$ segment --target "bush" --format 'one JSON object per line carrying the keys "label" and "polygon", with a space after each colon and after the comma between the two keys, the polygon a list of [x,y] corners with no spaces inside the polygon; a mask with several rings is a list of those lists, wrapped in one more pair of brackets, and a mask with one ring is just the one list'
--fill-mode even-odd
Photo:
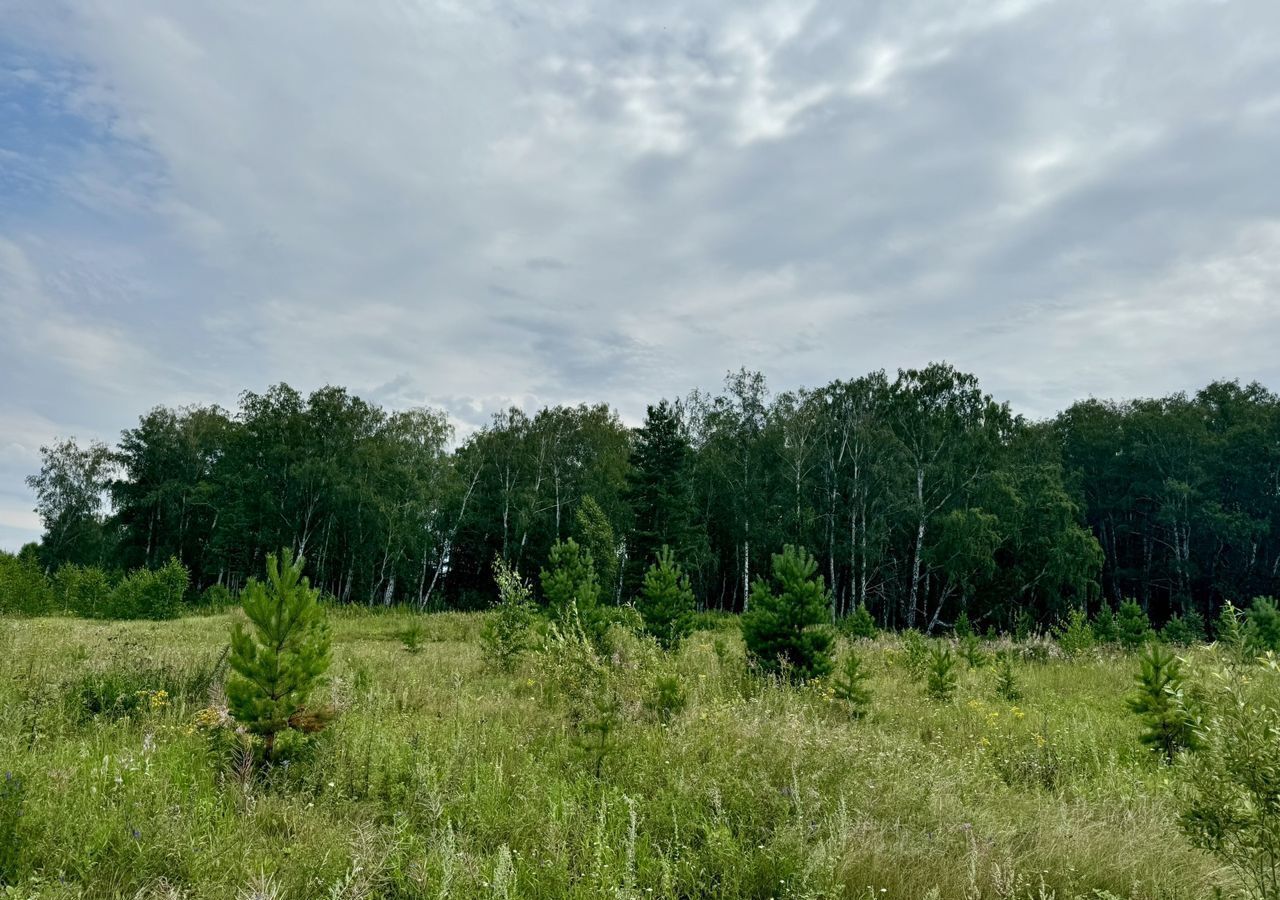
{"label": "bush", "polygon": [[656,561],[646,569],[636,606],[642,618],[645,631],[652,635],[664,649],[673,650],[692,630],[692,620],[696,604],[689,580],[675,560],[669,546],[663,545]]}
{"label": "bush", "polygon": [[913,629],[908,629],[901,634],[903,654],[903,664],[911,678],[917,681],[923,678],[928,664],[929,650],[928,642],[921,633]]}
{"label": "bush", "polygon": [[109,609],[112,585],[105,571],[95,567],[85,567],[69,564],[61,566],[54,577],[54,589],[61,607],[79,617],[90,618],[104,617]]}
{"label": "bush", "polygon": [[227,683],[228,704],[232,715],[247,730],[264,738],[266,760],[274,759],[277,735],[288,727],[307,732],[321,729],[329,716],[322,710],[306,710],[307,699],[328,668],[330,660],[330,635],[324,612],[317,602],[318,593],[302,574],[303,557],[294,558],[288,549],[278,559],[274,554],[267,556],[267,582],[251,581],[242,594],[242,607],[253,629],[247,632],[241,622],[235,622],[231,637],[230,665],[234,673]]}
{"label": "bush", "polygon": [[37,562],[28,556],[17,556],[0,551],[0,613],[27,615],[46,615],[55,609],[55,596],[47,578]]}
{"label": "bush", "polygon": [[817,574],[817,562],[804,549],[787,545],[782,554],[772,555],[774,591],[764,580],[757,579],[750,593],[750,608],[742,617],[742,630],[748,653],[765,672],[776,673],[784,671],[793,679],[806,680],[823,676],[831,670],[830,648],[834,639],[826,625],[829,610],[828,597],[822,577]]}
{"label": "bush", "polygon": [[201,593],[199,604],[210,612],[219,612],[233,605],[236,601],[235,597],[227,586],[219,583],[210,585]]}
{"label": "bush", "polygon": [[1280,611],[1274,598],[1263,596],[1255,598],[1246,615],[1245,634],[1247,647],[1254,653],[1280,652]]}
{"label": "bush", "polygon": [[934,646],[930,652],[927,670],[926,691],[929,698],[941,702],[948,702],[952,697],[957,684],[956,663],[950,647],[940,643]]}
{"label": "bush", "polygon": [[1121,646],[1127,650],[1136,650],[1149,640],[1152,636],[1152,629],[1146,612],[1133,600],[1126,600],[1121,603],[1116,621],[1117,633],[1117,639]]}
{"label": "bush", "polygon": [[1245,644],[1245,635],[1240,620],[1240,613],[1229,600],[1223,604],[1215,624],[1215,640],[1230,652],[1238,654],[1243,651]]}
{"label": "bush", "polygon": [[874,619],[863,602],[858,605],[854,611],[843,620],[842,629],[847,636],[854,639],[874,639],[878,632]]}
{"label": "bush", "polygon": [[100,617],[119,619],[149,619],[158,620],[175,618],[181,614],[183,600],[189,581],[188,572],[181,562],[174,557],[164,567],[155,570],[140,569],[130,573],[117,584],[103,605],[98,606]]}
{"label": "bush", "polygon": [[1149,644],[1140,661],[1140,669],[1136,677],[1137,689],[1128,702],[1131,709],[1141,717],[1145,729],[1140,740],[1152,749],[1160,752],[1166,761],[1172,762],[1178,752],[1191,746],[1193,736],[1191,719],[1183,702],[1180,661],[1166,647],[1154,642]]}
{"label": "bush", "polygon": [[1187,646],[1204,640],[1204,621],[1199,612],[1192,610],[1184,616],[1173,615],[1166,624],[1161,634],[1163,640],[1171,645]]}
{"label": "bush", "polygon": [[1093,631],[1088,621],[1086,612],[1080,608],[1072,608],[1068,614],[1067,618],[1054,628],[1054,635],[1064,654],[1068,656],[1075,656],[1090,649],[1094,646],[1095,638]]}
{"label": "bush", "polygon": [[1181,827],[1193,845],[1210,852],[1231,866],[1248,886],[1252,897],[1276,900],[1280,897],[1280,815],[1280,709],[1277,699],[1279,687],[1273,667],[1262,680],[1241,676],[1224,684],[1206,720],[1196,731],[1197,751],[1187,762],[1186,789],[1182,792]]}
{"label": "bush", "polygon": [[529,630],[534,618],[531,588],[520,576],[518,571],[509,565],[500,557],[495,557],[493,565],[495,581],[498,589],[498,598],[493,612],[486,620],[480,635],[483,657],[501,671],[513,671],[519,657],[526,649]]}

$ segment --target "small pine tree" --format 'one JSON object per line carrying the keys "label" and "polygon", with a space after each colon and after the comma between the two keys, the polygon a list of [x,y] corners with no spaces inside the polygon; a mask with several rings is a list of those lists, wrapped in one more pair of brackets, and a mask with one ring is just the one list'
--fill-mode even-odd
{"label": "small pine tree", "polygon": [[645,708],[663,724],[669,724],[687,705],[687,696],[678,676],[674,674],[659,674],[655,679],[648,695],[645,699]]}
{"label": "small pine tree", "polygon": [[527,638],[534,616],[531,589],[516,570],[498,555],[493,562],[494,577],[498,590],[498,598],[493,611],[487,618],[480,635],[483,656],[502,671],[509,672],[513,670],[520,655],[526,648]]}
{"label": "small pine tree", "polygon": [[1014,633],[1015,639],[1020,642],[1028,640],[1035,631],[1036,625],[1035,618],[1032,612],[1028,609],[1024,607],[1019,612],[1015,622]]}
{"label": "small pine tree", "polygon": [[956,637],[962,639],[973,635],[973,629],[970,619],[966,610],[961,610],[954,624],[953,630]]}
{"label": "small pine tree", "polygon": [[852,614],[846,617],[843,624],[845,633],[851,638],[860,639],[874,639],[878,632],[874,619],[863,602],[858,605]]}
{"label": "small pine tree", "polygon": [[980,668],[986,664],[988,658],[982,648],[980,639],[975,634],[969,634],[960,640],[959,649],[960,656],[964,658],[969,668],[974,669]]}
{"label": "small pine tree", "polygon": [[1095,640],[1098,644],[1105,645],[1114,644],[1118,639],[1118,631],[1115,614],[1108,603],[1104,601],[1102,607],[1096,615],[1091,626]]}
{"label": "small pine tree", "polygon": [[565,541],[557,541],[550,550],[548,567],[541,569],[540,577],[543,594],[554,619],[563,627],[567,626],[572,612],[575,608],[584,629],[591,633],[598,618],[597,611],[600,591],[592,554],[571,538]]}
{"label": "small pine tree", "polygon": [[416,654],[420,652],[423,644],[425,633],[421,616],[411,613],[408,623],[397,633],[405,650],[411,654]]}
{"label": "small pine tree", "polygon": [[1054,629],[1054,635],[1064,653],[1068,656],[1075,656],[1092,648],[1095,641],[1095,637],[1084,610],[1078,607],[1070,610],[1066,619]]}
{"label": "small pine tree", "polygon": [[1166,761],[1172,762],[1178,752],[1191,746],[1194,734],[1191,719],[1182,703],[1181,694],[1182,681],[1180,663],[1170,650],[1152,641],[1141,656],[1139,673],[1136,677],[1137,690],[1128,700],[1129,708],[1141,717],[1145,728],[1140,740],[1152,749],[1160,752]]}
{"label": "small pine tree", "polygon": [[817,561],[802,548],[787,545],[781,553],[772,556],[775,590],[759,578],[752,587],[749,611],[743,614],[741,623],[743,636],[749,655],[765,672],[778,673],[785,669],[792,679],[807,680],[827,674],[831,669],[830,650],[834,638],[826,626],[829,608],[828,597],[822,577],[817,574]]}
{"label": "small pine tree", "polygon": [[901,633],[903,656],[903,664],[912,680],[918,681],[924,677],[928,662],[929,652],[928,642],[920,632],[914,629],[908,629]]}
{"label": "small pine tree", "polygon": [[940,643],[934,646],[930,652],[926,676],[926,692],[929,698],[941,702],[948,702],[953,696],[957,683],[956,663],[950,647]]}
{"label": "small pine tree", "polygon": [[1240,614],[1236,607],[1228,600],[1223,605],[1215,624],[1215,640],[1231,653],[1239,654],[1243,651],[1245,644],[1245,634],[1240,622]]}
{"label": "small pine tree", "polygon": [[998,654],[996,664],[995,692],[1002,699],[1008,702],[1014,702],[1022,698],[1022,692],[1017,679],[1015,657],[1013,652],[1008,649]]}
{"label": "small pine tree", "polygon": [[1181,646],[1188,646],[1204,639],[1204,628],[1203,617],[1193,609],[1184,616],[1175,615],[1170,618],[1161,633],[1162,639],[1169,644]]}
{"label": "small pine tree", "polygon": [[1280,652],[1280,610],[1275,599],[1267,596],[1255,597],[1246,615],[1245,634],[1247,647],[1254,653]]}
{"label": "small pine tree", "polygon": [[862,660],[855,652],[850,652],[844,658],[832,684],[833,696],[847,706],[851,718],[861,718],[866,712],[871,699],[870,689],[865,685],[870,676],[864,669]]}
{"label": "small pine tree", "polygon": [[1126,600],[1121,603],[1116,619],[1117,639],[1121,646],[1127,650],[1136,650],[1151,638],[1152,632],[1150,622],[1146,613],[1134,600]]}
{"label": "small pine tree", "polygon": [[646,571],[637,604],[646,631],[653,636],[664,649],[672,650],[691,632],[696,605],[695,598],[688,579],[676,562],[669,547],[664,544],[656,560]]}
{"label": "small pine tree", "polygon": [[251,581],[242,594],[242,608],[253,629],[248,631],[240,621],[233,626],[229,662],[232,673],[226,688],[230,713],[245,729],[263,737],[267,760],[274,759],[277,735],[285,729],[318,730],[328,721],[324,712],[304,709],[310,694],[330,666],[330,633],[323,608],[318,604],[318,593],[302,574],[304,557],[295,559],[287,548],[278,558],[273,554],[267,557],[267,582]]}

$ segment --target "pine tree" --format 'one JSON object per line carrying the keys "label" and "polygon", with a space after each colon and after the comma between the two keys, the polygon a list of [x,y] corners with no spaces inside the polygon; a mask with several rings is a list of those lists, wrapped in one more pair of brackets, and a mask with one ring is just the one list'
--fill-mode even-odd
{"label": "pine tree", "polygon": [[954,633],[957,638],[962,639],[973,635],[972,625],[966,610],[961,610],[955,621],[953,629]]}
{"label": "pine tree", "polygon": [[1103,645],[1114,644],[1118,639],[1118,630],[1116,622],[1116,617],[1109,604],[1104,601],[1091,626],[1096,642]]}
{"label": "pine tree", "polygon": [[575,607],[584,627],[589,629],[589,623],[594,621],[600,591],[593,559],[590,552],[582,548],[571,538],[563,542],[559,541],[550,549],[549,567],[541,569],[540,577],[543,594],[554,618],[563,625],[568,621],[572,611]]}
{"label": "pine tree", "polygon": [[251,581],[242,593],[242,607],[253,629],[248,630],[238,621],[232,631],[229,664],[233,672],[227,683],[228,704],[233,717],[250,732],[263,736],[268,761],[274,758],[277,734],[289,727],[307,731],[322,729],[329,716],[322,710],[306,710],[306,702],[330,664],[330,633],[324,612],[318,601],[318,594],[302,574],[304,559],[285,549],[278,558],[273,554],[267,557],[267,582]]}
{"label": "pine tree", "polygon": [[752,587],[749,611],[742,615],[742,632],[749,654],[765,672],[777,673],[785,667],[791,678],[806,680],[825,675],[831,668],[830,650],[833,638],[826,626],[829,608],[828,597],[822,577],[817,574],[817,563],[805,549],[787,545],[782,553],[772,556],[772,574],[777,592],[759,578]]}
{"label": "pine tree", "polygon": [[1204,634],[1203,619],[1198,612],[1191,610],[1185,616],[1173,615],[1162,630],[1161,635],[1165,642],[1174,645],[1186,646],[1204,640]]}
{"label": "pine tree", "polygon": [[1028,640],[1035,631],[1036,627],[1035,617],[1030,610],[1024,607],[1019,612],[1015,621],[1014,634],[1015,640],[1020,642]]}
{"label": "pine tree", "polygon": [[865,602],[860,602],[856,608],[844,621],[844,631],[849,637],[857,639],[874,639],[878,632],[874,619],[867,608]]}
{"label": "pine tree", "polygon": [[1275,599],[1263,595],[1254,599],[1246,615],[1245,633],[1247,646],[1253,653],[1280,652],[1280,610]]}
{"label": "pine tree", "polygon": [[833,696],[847,706],[851,717],[860,718],[864,715],[871,700],[871,690],[865,685],[870,676],[863,667],[863,662],[860,656],[852,651],[845,656],[832,683]]}
{"label": "pine tree", "polygon": [[1136,650],[1152,636],[1152,630],[1148,617],[1139,604],[1132,600],[1124,600],[1120,605],[1116,620],[1117,638],[1121,646],[1127,650]]}
{"label": "pine tree", "polygon": [[1152,641],[1140,659],[1140,671],[1136,677],[1137,691],[1128,700],[1130,709],[1142,718],[1145,728],[1140,740],[1154,750],[1159,751],[1168,762],[1172,762],[1178,752],[1192,745],[1194,734],[1191,720],[1181,700],[1182,681],[1180,663],[1169,649]]}
{"label": "pine tree", "polygon": [[1053,630],[1060,647],[1067,656],[1074,656],[1091,649],[1095,641],[1095,635],[1087,619],[1087,615],[1083,609],[1077,607],[1070,610],[1065,621],[1061,623]]}
{"label": "pine tree", "polygon": [[1009,702],[1013,702],[1022,698],[1022,692],[1017,680],[1014,655],[1012,651],[1006,650],[997,655],[996,670],[995,691],[1000,698]]}
{"label": "pine tree", "polygon": [[654,637],[664,649],[673,650],[692,629],[696,602],[687,576],[682,572],[669,547],[664,545],[659,553],[656,561],[647,568],[637,604],[646,631]]}
{"label": "pine tree", "polygon": [[950,647],[938,642],[931,650],[926,673],[926,692],[929,698],[941,702],[949,701],[953,695],[957,684],[956,663]]}

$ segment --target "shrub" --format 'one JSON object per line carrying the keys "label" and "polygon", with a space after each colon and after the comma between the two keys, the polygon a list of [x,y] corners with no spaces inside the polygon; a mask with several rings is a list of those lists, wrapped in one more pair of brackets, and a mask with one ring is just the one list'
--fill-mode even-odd
{"label": "shrub", "polygon": [[112,590],[110,580],[104,571],[95,567],[85,567],[69,564],[60,567],[54,577],[54,587],[58,602],[64,609],[80,617],[93,618],[105,616],[108,612]]}
{"label": "shrub", "polygon": [[957,677],[955,659],[949,646],[939,643],[934,646],[930,652],[927,670],[926,691],[929,698],[941,702],[947,702],[952,698],[957,682]]}
{"label": "shrub", "polygon": [[1078,607],[1070,610],[1066,619],[1054,628],[1054,635],[1064,654],[1068,656],[1074,656],[1087,651],[1094,646],[1095,637],[1084,610]]}
{"label": "shrub", "polygon": [[211,612],[220,612],[235,603],[235,598],[229,588],[225,584],[216,583],[206,587],[200,596],[200,605]]}
{"label": "shrub", "polygon": [[1022,692],[1017,679],[1014,654],[1010,651],[1006,650],[997,655],[996,664],[995,693],[1003,700],[1013,702],[1022,698]]}
{"label": "shrub", "polygon": [[1280,651],[1280,611],[1274,598],[1261,596],[1254,599],[1246,615],[1245,634],[1247,647],[1254,653],[1273,652]]}
{"label": "shrub", "polygon": [[534,615],[531,589],[516,570],[498,555],[493,562],[494,575],[498,590],[498,598],[493,611],[486,620],[480,635],[481,648],[485,659],[501,670],[509,672],[513,670],[519,657],[525,650]]}
{"label": "shrub", "polygon": [[825,624],[829,610],[828,596],[814,558],[802,548],[787,545],[783,552],[772,556],[774,591],[763,579],[757,579],[750,593],[750,608],[742,617],[742,630],[748,653],[764,671],[779,673],[785,668],[790,678],[805,680],[825,675],[831,669],[830,650],[833,638]]}
{"label": "shrub", "polygon": [[25,615],[46,615],[55,608],[54,592],[36,560],[27,555],[17,556],[0,551],[0,612]]}
{"label": "shrub", "polygon": [[1169,649],[1153,641],[1147,647],[1140,660],[1140,669],[1136,677],[1137,691],[1127,700],[1131,710],[1141,717],[1145,729],[1140,740],[1152,749],[1160,752],[1166,761],[1172,762],[1178,752],[1191,746],[1193,736],[1191,719],[1182,700],[1182,680],[1180,662]]}
{"label": "shrub", "polygon": [[855,639],[874,639],[878,632],[874,619],[863,602],[858,604],[855,610],[843,620],[842,626],[846,635]]}
{"label": "shrub", "polygon": [[866,712],[871,700],[871,691],[866,685],[869,676],[863,667],[863,661],[857,653],[850,652],[843,659],[832,685],[833,696],[845,706],[852,718],[861,718]]}
{"label": "shrub", "polygon": [[1180,825],[1193,845],[1210,852],[1231,866],[1248,886],[1253,897],[1275,900],[1280,897],[1280,870],[1275,862],[1280,858],[1280,707],[1277,703],[1277,685],[1272,671],[1262,683],[1242,677],[1225,683],[1205,722],[1196,730],[1197,752],[1187,761],[1186,786],[1181,798]]}
{"label": "shrub", "polygon": [[669,547],[664,545],[658,555],[657,559],[645,572],[637,605],[645,631],[652,635],[664,649],[672,650],[691,632],[696,603],[688,578],[675,560]]}
{"label": "shrub", "polygon": [[1215,624],[1215,640],[1230,652],[1238,654],[1243,651],[1245,644],[1245,634],[1240,622],[1240,614],[1236,607],[1228,600],[1223,604]]}
{"label": "shrub", "polygon": [[1173,615],[1162,630],[1161,637],[1166,643],[1182,646],[1186,646],[1202,641],[1204,637],[1204,620],[1198,611],[1191,610],[1185,616]]}
{"label": "shrub", "polygon": [[266,760],[274,759],[277,734],[288,728],[312,732],[323,727],[328,717],[323,710],[306,710],[308,698],[330,664],[330,635],[324,612],[317,601],[318,594],[302,574],[304,559],[284,550],[278,560],[275,554],[267,556],[267,583],[251,581],[242,594],[242,607],[253,628],[248,632],[239,621],[232,630],[230,664],[234,674],[227,682],[227,700],[232,715],[247,730],[264,738]]}
{"label": "shrub", "polygon": [[655,679],[648,695],[645,700],[645,708],[659,721],[666,724],[672,721],[686,706],[687,696],[678,676],[673,674],[660,674]]}
{"label": "shrub", "polygon": [[167,564],[158,570],[140,569],[130,573],[115,586],[104,605],[99,607],[102,617],[120,619],[152,619],[156,620],[176,618],[181,613],[183,600],[189,581],[187,569],[175,558],[171,558]]}
{"label": "shrub", "polygon": [[1105,645],[1115,643],[1118,639],[1118,632],[1116,617],[1109,604],[1105,601],[1093,620],[1091,628],[1096,642]]}
{"label": "shrub", "polygon": [[1152,635],[1151,625],[1146,613],[1134,600],[1126,600],[1121,603],[1116,619],[1117,639],[1121,646],[1128,650],[1136,650],[1149,640]]}

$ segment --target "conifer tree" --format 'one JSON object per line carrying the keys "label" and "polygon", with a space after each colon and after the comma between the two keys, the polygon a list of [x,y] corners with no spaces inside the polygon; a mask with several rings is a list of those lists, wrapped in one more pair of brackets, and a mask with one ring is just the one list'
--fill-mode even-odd
{"label": "conifer tree", "polygon": [[1141,737],[1143,743],[1162,754],[1166,761],[1172,762],[1178,751],[1191,746],[1194,734],[1191,719],[1182,703],[1181,694],[1182,680],[1180,662],[1169,649],[1152,641],[1140,659],[1140,670],[1136,678],[1137,690],[1128,700],[1130,708],[1142,718],[1145,729]]}
{"label": "conifer tree", "polygon": [[834,638],[826,627],[829,607],[828,597],[822,577],[817,574],[817,562],[803,549],[788,544],[781,553],[772,556],[772,579],[777,591],[761,578],[752,587],[749,611],[742,615],[742,632],[749,656],[766,672],[777,673],[785,666],[790,677],[801,681],[823,676],[831,669],[830,649]]}
{"label": "conifer tree", "polygon": [[999,698],[1012,703],[1022,698],[1022,692],[1017,680],[1014,655],[1010,649],[997,654],[995,690]]}
{"label": "conifer tree", "polygon": [[1091,626],[1096,642],[1105,645],[1116,643],[1118,637],[1118,632],[1115,615],[1109,604],[1104,601]]}
{"label": "conifer tree", "polygon": [[1143,643],[1150,639],[1152,632],[1151,625],[1148,617],[1139,604],[1132,600],[1126,600],[1121,603],[1116,620],[1117,638],[1121,646],[1128,650],[1138,649]]}
{"label": "conifer tree", "polygon": [[1277,606],[1276,600],[1270,597],[1261,596],[1254,599],[1246,615],[1246,625],[1245,630],[1246,642],[1250,650],[1255,653],[1272,652],[1280,652],[1280,610]]}
{"label": "conifer tree", "polygon": [[233,717],[250,732],[263,736],[268,761],[274,758],[277,735],[288,727],[310,732],[323,727],[328,718],[322,711],[305,709],[309,697],[330,664],[330,634],[325,614],[318,602],[318,593],[302,574],[304,558],[286,549],[278,556],[267,555],[267,582],[251,581],[242,592],[242,606],[252,628],[248,631],[240,621],[233,626],[229,662],[233,673],[227,683],[228,704]]}
{"label": "conifer tree", "polygon": [[549,565],[541,570],[540,577],[543,594],[554,618],[563,625],[568,621],[574,607],[585,628],[594,619],[600,591],[593,559],[591,553],[583,548],[573,538],[557,542],[551,549],[548,561]]}
{"label": "conifer tree", "polygon": [[955,621],[953,629],[954,633],[957,638],[962,639],[973,635],[973,629],[967,610],[961,610]]}
{"label": "conifer tree", "polygon": [[846,705],[852,718],[861,718],[865,713],[871,699],[871,690],[865,685],[870,676],[863,667],[863,661],[857,653],[851,651],[845,657],[832,684],[833,696]]}
{"label": "conifer tree", "polygon": [[957,682],[955,658],[950,647],[940,643],[934,646],[930,652],[926,674],[926,693],[931,699],[941,702],[948,702],[954,694]]}
{"label": "conifer tree", "polygon": [[582,499],[575,517],[575,531],[580,544],[590,555],[595,567],[600,587],[600,593],[605,602],[612,602],[615,595],[618,563],[618,544],[612,524],[597,501],[589,495]]}
{"label": "conifer tree", "polygon": [[874,619],[863,602],[858,604],[855,610],[844,620],[844,629],[846,634],[852,638],[871,639],[875,638],[878,632]]}
{"label": "conifer tree", "polygon": [[695,598],[686,575],[682,571],[668,546],[663,545],[657,559],[646,571],[637,606],[644,623],[645,630],[655,638],[664,649],[672,650],[691,632],[695,608]]}

